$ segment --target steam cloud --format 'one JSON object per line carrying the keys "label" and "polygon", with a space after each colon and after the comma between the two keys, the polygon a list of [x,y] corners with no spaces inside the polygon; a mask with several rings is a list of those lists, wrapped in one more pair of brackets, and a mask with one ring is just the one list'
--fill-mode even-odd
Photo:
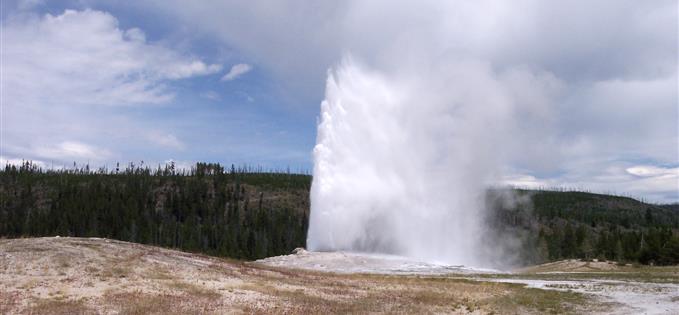
{"label": "steam cloud", "polygon": [[496,159],[501,155],[503,135],[511,128],[516,101],[507,86],[515,81],[516,72],[496,74],[487,63],[476,60],[448,61],[440,67],[422,67],[419,71],[387,75],[366,68],[347,57],[329,76],[318,129],[317,144],[314,150],[314,177],[311,193],[311,213],[308,245],[311,250],[347,250],[398,254],[423,260],[467,265],[482,266],[493,260],[482,241],[485,188],[495,173]]}
{"label": "steam cloud", "polygon": [[[653,60],[641,58],[646,64],[638,69],[598,55],[616,51],[613,47],[631,47],[629,56],[643,56],[637,48],[618,41],[616,36],[589,26],[599,39],[610,39],[613,46],[590,53],[591,43],[569,30],[580,22],[595,23],[597,14],[607,16],[616,5],[613,1],[591,11],[584,2],[563,7],[579,18],[575,23],[560,11],[535,1],[506,2],[483,1],[474,3],[454,2],[441,6],[440,2],[397,7],[371,2],[354,2],[341,16],[342,34],[354,34],[338,38],[346,53],[341,62],[329,71],[314,152],[314,175],[311,192],[311,215],[307,246],[312,250],[344,250],[398,254],[428,261],[486,267],[502,259],[504,246],[489,242],[485,225],[487,188],[518,168],[558,169],[562,156],[578,157],[577,152],[588,149],[587,141],[564,141],[563,131],[582,123],[568,115],[578,109],[578,91],[616,77],[631,77],[653,67]],[[675,68],[667,70],[658,77],[676,82]],[[637,31],[645,29],[635,24],[616,22],[621,27]],[[609,106],[603,102],[590,100],[587,106]],[[590,64],[607,66],[593,72]],[[361,40],[361,33],[369,33],[370,41]],[[565,40],[575,45],[559,46]],[[636,16],[633,9],[623,15]],[[669,102],[659,101],[660,106],[669,106]],[[562,48],[551,50],[552,44]]]}
{"label": "steam cloud", "polygon": [[[511,157],[513,148],[519,141],[508,141],[529,129],[524,127],[549,115],[548,106],[561,84],[551,74],[520,66],[495,67],[492,59],[481,52],[470,54],[467,46],[487,46],[474,37],[489,37],[483,31],[491,21],[480,16],[482,7],[456,5],[445,9],[446,13],[426,11],[430,21],[407,18],[416,25],[412,30],[395,27],[393,32],[385,28],[383,41],[367,50],[350,51],[339,65],[329,71],[314,153],[314,176],[311,191],[311,214],[307,245],[312,250],[341,250],[396,254],[424,261],[483,267],[497,267],[503,256],[503,246],[491,243],[485,228],[486,190],[501,174],[501,161]],[[500,17],[505,13],[500,10],[491,14]],[[465,29],[475,29],[476,33],[467,33]]]}

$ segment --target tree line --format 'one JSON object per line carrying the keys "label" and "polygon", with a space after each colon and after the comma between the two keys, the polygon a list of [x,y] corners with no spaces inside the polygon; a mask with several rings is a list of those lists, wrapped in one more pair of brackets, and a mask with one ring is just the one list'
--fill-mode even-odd
{"label": "tree line", "polygon": [[646,203],[627,197],[569,191],[550,191],[516,190],[512,193],[519,198],[523,195],[525,201],[509,206],[503,205],[497,193],[490,192],[489,203],[493,210],[490,214],[490,225],[502,232],[497,235],[504,237],[508,236],[520,238],[522,261],[527,264],[573,258],[588,259],[613,260],[623,263],[635,263],[664,265],[679,264],[679,208],[675,205],[656,205]]}
{"label": "tree line", "polygon": [[172,164],[155,170],[129,164],[124,170],[93,171],[86,167],[68,170],[46,171],[29,162],[19,166],[7,165],[0,173],[0,237],[52,236],[103,237],[242,259],[254,259],[288,253],[296,247],[304,246],[308,221],[308,204],[309,176],[285,173],[248,172],[246,167],[237,168],[233,166],[227,171],[219,164],[199,163],[189,170],[176,170]]}
{"label": "tree line", "polygon": [[[0,171],[0,237],[60,236],[103,237],[242,259],[253,259],[289,253],[293,248],[305,246],[309,214],[309,191],[312,176],[304,174],[291,174],[288,170],[269,172],[246,166],[226,168],[217,163],[198,163],[189,169],[177,169],[173,163],[152,169],[142,164],[128,164],[123,168],[91,170],[87,165],[70,169],[44,170],[29,161],[19,165],[8,165]],[[489,241],[518,240],[512,245],[524,265],[569,258],[602,259],[649,264],[679,264],[679,206],[650,204],[626,197],[568,191],[511,190],[509,194],[516,202],[507,203],[507,194],[492,189],[487,193]]]}

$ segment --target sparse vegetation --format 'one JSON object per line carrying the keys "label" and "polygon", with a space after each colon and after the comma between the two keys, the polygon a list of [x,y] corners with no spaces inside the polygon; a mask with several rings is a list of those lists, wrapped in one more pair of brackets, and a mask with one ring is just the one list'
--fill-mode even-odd
{"label": "sparse vegetation", "polygon": [[[0,255],[0,264],[11,267],[0,273],[0,306],[4,313],[21,313],[47,305],[54,305],[57,310],[65,309],[71,312],[137,314],[231,313],[235,312],[277,314],[302,313],[454,313],[513,314],[586,313],[616,309],[621,306],[613,301],[601,301],[581,292],[583,287],[589,290],[610,290],[611,286],[627,286],[640,293],[659,295],[676,293],[679,276],[677,267],[621,266],[611,262],[564,261],[528,268],[516,274],[454,274],[437,276],[413,275],[340,274],[288,269],[181,252],[130,243],[101,239],[61,238],[0,240],[0,254],[8,248],[16,249],[9,255]],[[82,270],[108,270],[120,265],[123,260],[127,277],[102,277]],[[556,281],[544,287],[561,291],[533,289],[520,284],[498,283],[494,281],[534,281]],[[59,268],[57,257],[69,252],[71,264],[80,268],[68,268],[63,275],[55,275],[50,271]]]}
{"label": "sparse vegetation", "polygon": [[[110,240],[71,238],[48,238],[0,240],[0,254],[7,248],[26,248],[12,252],[11,256],[0,256],[0,264],[13,266],[11,271],[0,271],[0,309],[4,313],[71,314],[113,313],[122,314],[173,314],[216,313],[281,314],[300,313],[307,314],[350,313],[398,313],[421,314],[434,313],[529,314],[583,312],[592,309],[588,298],[578,293],[535,290],[514,284],[486,282],[450,276],[411,276],[356,274],[338,274],[284,269]],[[97,268],[105,271],[114,268],[125,256],[126,277],[101,278],[91,273],[70,268],[65,276],[56,276],[41,271],[58,268],[58,262],[51,258],[69,252],[72,264],[83,270]],[[25,270],[24,275],[17,275],[17,269]],[[24,283],[37,283],[26,287]],[[41,295],[46,291],[52,294]]]}

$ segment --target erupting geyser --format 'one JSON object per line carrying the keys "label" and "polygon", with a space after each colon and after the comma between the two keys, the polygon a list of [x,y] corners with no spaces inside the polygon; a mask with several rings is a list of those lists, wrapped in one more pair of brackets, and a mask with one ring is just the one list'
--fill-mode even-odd
{"label": "erupting geyser", "polygon": [[328,74],[325,98],[322,104],[316,145],[314,149],[314,174],[311,192],[311,215],[307,246],[312,250],[321,251],[340,250],[395,254],[432,262],[478,266],[487,265],[488,244],[482,244],[485,187],[493,171],[498,146],[497,135],[503,133],[512,103],[501,83],[487,64],[473,60],[461,60],[415,71],[379,72],[360,66],[349,58]]}

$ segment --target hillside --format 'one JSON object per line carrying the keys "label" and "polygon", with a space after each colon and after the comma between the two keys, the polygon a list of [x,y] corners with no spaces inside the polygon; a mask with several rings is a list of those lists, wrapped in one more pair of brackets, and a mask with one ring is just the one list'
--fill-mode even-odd
{"label": "hillside", "polygon": [[610,260],[625,262],[638,262],[646,264],[679,264],[679,210],[673,205],[656,205],[641,202],[632,198],[581,192],[572,192],[515,190],[507,197],[507,191],[490,191],[488,197],[491,210],[488,221],[496,239],[501,240],[507,237],[521,241],[513,248],[520,253],[519,262],[525,265],[571,258]]}
{"label": "hillside", "polygon": [[[289,253],[294,248],[304,246],[308,224],[310,175],[256,172],[246,168],[225,170],[221,165],[199,163],[190,171],[176,171],[171,168],[152,170],[131,165],[127,169],[113,171],[81,169],[66,171],[43,171],[27,162],[21,167],[8,166],[0,172],[0,237],[55,236],[102,237],[204,253],[211,255],[244,259],[256,259]],[[603,259],[650,264],[679,264],[679,210],[676,205],[655,205],[624,197],[578,192],[490,190],[487,195],[489,210],[486,221],[489,227],[485,240],[506,247],[510,261],[502,264],[527,265],[570,258]]]}

